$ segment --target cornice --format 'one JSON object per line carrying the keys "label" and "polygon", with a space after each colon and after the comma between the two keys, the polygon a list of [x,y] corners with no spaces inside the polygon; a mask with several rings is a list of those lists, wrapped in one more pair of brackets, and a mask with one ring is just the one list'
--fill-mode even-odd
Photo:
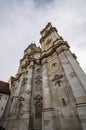
{"label": "cornice", "polygon": [[[54,45],[50,48],[49,47],[49,50],[43,52],[45,54],[41,55],[40,60],[42,60],[44,58],[48,57],[50,55],[54,52],[55,52],[58,47],[58,50],[60,46],[61,47],[59,51],[58,52],[60,53],[65,50],[69,49],[69,45],[68,45],[67,41],[59,41],[58,44]],[[65,44],[66,48],[62,46],[64,46]],[[51,48],[51,51],[48,51],[50,50]],[[48,53],[47,54],[47,52],[48,52]]]}
{"label": "cornice", "polygon": [[34,52],[30,54],[25,54],[21,60],[20,59],[20,63],[25,59],[28,57],[29,61],[33,61],[34,58],[35,60],[34,56],[35,54],[40,53],[41,55],[41,51],[37,52],[36,53]]}
{"label": "cornice", "polygon": [[[57,39],[53,42],[53,45],[48,50],[45,50],[45,51],[41,52],[41,55],[40,58],[38,60],[34,58],[31,58],[29,57],[29,62],[33,61],[36,64],[40,65],[41,64],[41,60],[47,57],[57,50],[56,49],[58,49],[58,52],[57,52],[58,54],[61,53],[63,51],[69,49],[70,46],[68,45],[67,41],[63,41],[63,38],[61,36],[59,40]],[[24,60],[25,57],[23,59],[20,60],[20,63],[21,61]],[[25,65],[25,68],[30,64]],[[64,47],[65,44],[65,47]],[[57,43],[55,44],[55,43]],[[60,47],[61,47],[61,48]],[[60,48],[60,49],[59,49]],[[43,54],[44,53],[44,54]],[[26,55],[27,56],[27,55]]]}

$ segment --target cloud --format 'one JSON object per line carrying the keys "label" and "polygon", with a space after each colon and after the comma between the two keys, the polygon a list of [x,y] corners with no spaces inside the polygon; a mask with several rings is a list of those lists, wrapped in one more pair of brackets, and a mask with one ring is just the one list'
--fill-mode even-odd
{"label": "cloud", "polygon": [[77,56],[80,63],[80,64],[86,73],[86,61],[84,57],[85,57],[86,53],[86,43],[85,45],[86,39],[86,35],[85,37],[86,31],[86,1],[84,0],[65,0],[67,1],[61,0],[52,0],[42,1],[44,2],[43,4],[41,0],[39,2],[34,0],[29,1],[27,0],[1,0],[0,3],[0,46],[1,44],[0,51],[0,73],[1,75],[0,80],[4,80],[7,81],[11,75],[15,75],[17,71],[19,63],[19,61],[23,56],[23,52],[26,47],[32,42],[36,42],[37,46],[38,44],[39,46],[40,32],[45,26],[48,22],[51,22],[53,26],[55,26],[58,30],[59,34],[63,36],[64,39],[68,41],[68,42],[71,47],[72,52],[76,53]]}

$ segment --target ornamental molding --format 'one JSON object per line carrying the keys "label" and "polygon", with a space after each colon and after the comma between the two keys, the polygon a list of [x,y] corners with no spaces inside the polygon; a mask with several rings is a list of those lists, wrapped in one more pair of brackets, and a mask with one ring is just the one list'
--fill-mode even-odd
{"label": "ornamental molding", "polygon": [[36,95],[35,97],[34,95],[34,100],[42,100],[42,96],[40,95]]}
{"label": "ornamental molding", "polygon": [[53,31],[57,32],[57,29],[54,27],[50,28],[50,29],[46,31],[45,29],[45,33],[46,32],[44,36],[42,36],[41,40],[40,38],[40,43],[42,43],[48,35],[49,35],[53,32],[55,32]]}
{"label": "ornamental molding", "polygon": [[[57,50],[57,52],[58,54],[65,50],[69,50],[69,46],[67,42],[68,41],[58,41],[57,43],[52,46],[47,50],[42,52],[42,54],[40,58],[40,60],[41,60],[47,57]],[[47,52],[48,52],[48,53],[47,54]],[[44,54],[43,55],[43,53],[44,53]]]}
{"label": "ornamental molding", "polygon": [[55,74],[53,78],[52,77],[52,81],[54,81],[59,79],[63,77],[63,75],[61,74]]}
{"label": "ornamental molding", "polygon": [[25,86],[23,85],[27,84],[27,80],[28,80],[25,76],[22,81],[21,86]]}
{"label": "ornamental molding", "polygon": [[42,76],[38,75],[34,78],[37,80],[38,79],[42,79]]}

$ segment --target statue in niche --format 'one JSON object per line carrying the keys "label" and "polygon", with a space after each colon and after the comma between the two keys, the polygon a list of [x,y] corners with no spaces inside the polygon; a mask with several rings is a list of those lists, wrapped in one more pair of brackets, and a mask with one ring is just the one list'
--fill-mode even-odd
{"label": "statue in niche", "polygon": [[38,79],[35,81],[36,85],[36,90],[41,90],[42,88],[42,81]]}
{"label": "statue in niche", "polygon": [[17,118],[18,118],[22,110],[23,104],[22,102],[19,102],[18,109]]}
{"label": "statue in niche", "polygon": [[17,117],[19,117],[19,116],[22,111],[22,109],[24,105],[25,98],[22,96],[20,96],[18,100],[19,100],[17,111]]}
{"label": "statue in niche", "polygon": [[29,80],[25,77],[24,77],[21,84],[22,88],[21,86],[21,92],[25,91],[26,89],[27,80]]}
{"label": "statue in niche", "polygon": [[40,118],[42,115],[42,104],[39,100],[37,103],[36,101],[35,108],[35,114],[36,118]]}
{"label": "statue in niche", "polygon": [[27,79],[28,80],[25,76],[22,81],[22,86],[23,86],[27,83]]}

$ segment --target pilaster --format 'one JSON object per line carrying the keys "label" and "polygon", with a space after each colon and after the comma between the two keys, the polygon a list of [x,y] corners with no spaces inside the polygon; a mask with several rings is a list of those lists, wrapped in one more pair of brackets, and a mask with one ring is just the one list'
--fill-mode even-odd
{"label": "pilaster", "polygon": [[71,89],[73,92],[76,102],[76,106],[75,106],[77,109],[79,115],[79,119],[80,118],[83,129],[84,130],[86,129],[86,88],[85,90],[86,86],[85,87],[86,83],[86,76],[82,70],[81,69],[78,63],[75,58],[74,58],[70,52],[71,51],[63,51],[65,52],[61,52],[59,55],[59,57],[61,61],[65,74],[70,85]]}
{"label": "pilaster", "polygon": [[50,89],[49,83],[48,70],[47,66],[47,62],[46,57],[44,60],[43,58],[42,65],[42,80],[43,94],[43,104],[42,119],[42,130],[49,130],[47,129],[52,130],[56,130],[56,128],[54,124],[56,124],[55,121],[56,123],[55,112],[55,111],[52,105],[52,101]]}

